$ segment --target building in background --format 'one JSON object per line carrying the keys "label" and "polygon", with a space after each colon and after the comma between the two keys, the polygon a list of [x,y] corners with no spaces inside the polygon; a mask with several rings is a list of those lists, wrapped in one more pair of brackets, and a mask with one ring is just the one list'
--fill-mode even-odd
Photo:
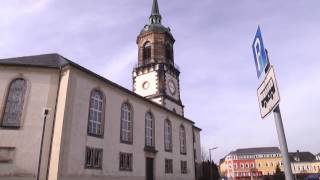
{"label": "building in background", "polygon": [[[259,177],[271,175],[274,175],[276,171],[276,167],[278,166],[282,172],[284,169],[280,149],[277,147],[262,147],[260,148],[254,148],[238,149],[228,154],[225,158],[220,161],[220,171],[221,175],[226,177],[239,179],[240,178],[244,178]],[[319,167],[320,160],[318,160],[316,156],[309,152],[300,152],[298,151],[294,153],[289,153],[292,169],[294,174],[312,174],[320,172],[320,165]]]}
{"label": "building in background", "polygon": [[180,180],[193,180],[197,178],[196,165],[201,163],[200,154],[200,128],[196,127],[194,122],[185,117],[180,95],[179,75],[180,71],[174,63],[173,49],[174,39],[169,28],[162,26],[157,0],[154,0],[151,14],[148,24],[144,26],[137,39],[138,51],[138,64],[133,71],[133,91],[126,89],[67,59],[57,54],[51,54],[5,59],[0,60],[0,180],[33,180],[37,179],[44,180],[119,180],[167,180],[171,179]]}
{"label": "building in background", "polygon": [[319,152],[316,156],[316,160],[319,161],[320,161],[320,154]]}
{"label": "building in background", "polygon": [[309,152],[304,152],[296,151],[298,152],[290,153],[289,152],[289,157],[291,162],[292,170],[294,174],[307,174],[320,173],[320,161],[318,157]]}

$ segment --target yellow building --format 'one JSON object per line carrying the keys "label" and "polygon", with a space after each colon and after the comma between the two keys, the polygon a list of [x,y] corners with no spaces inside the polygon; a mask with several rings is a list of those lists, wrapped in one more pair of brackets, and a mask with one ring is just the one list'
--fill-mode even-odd
{"label": "yellow building", "polygon": [[221,176],[227,176],[227,165],[225,159],[221,159],[220,161],[219,170]]}
{"label": "yellow building", "polygon": [[258,171],[262,172],[262,175],[272,175],[276,172],[275,171],[278,164],[282,172],[283,170],[283,166],[282,159],[280,155],[281,154],[273,154],[275,155],[270,155],[265,157],[257,158],[255,160],[256,167]]}

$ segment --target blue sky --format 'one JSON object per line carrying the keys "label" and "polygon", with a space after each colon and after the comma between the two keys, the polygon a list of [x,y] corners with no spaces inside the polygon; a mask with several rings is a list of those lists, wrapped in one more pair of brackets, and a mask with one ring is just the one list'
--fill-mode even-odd
{"label": "blue sky", "polygon": [[[264,1],[256,0],[200,0],[196,1],[186,0],[159,0],[160,12],[163,18],[163,24],[170,27],[175,38],[175,63],[181,67],[180,81],[182,102],[185,106],[185,115],[196,122],[202,130],[202,143],[204,148],[219,146],[212,154],[216,161],[231,151],[240,148],[263,146],[277,146],[278,143],[273,115],[261,121],[256,93],[258,85],[251,46],[257,27],[261,26],[265,46],[269,51],[270,61],[274,65],[280,90],[282,115],[290,151],[310,151],[314,153],[320,153],[320,137],[319,133],[320,121],[320,58],[318,54],[320,38],[320,1],[316,0],[285,0],[281,1],[273,0]],[[137,47],[135,43],[137,35],[147,22],[151,9],[151,0],[79,0],[2,0],[0,8],[0,58],[4,58],[56,52],[105,77],[129,89],[132,87],[132,69],[137,60]]]}

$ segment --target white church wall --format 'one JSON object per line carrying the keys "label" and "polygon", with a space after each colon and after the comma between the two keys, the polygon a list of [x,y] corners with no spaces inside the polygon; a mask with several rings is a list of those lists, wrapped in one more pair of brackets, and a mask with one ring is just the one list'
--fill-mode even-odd
{"label": "white church wall", "polygon": [[0,66],[0,120],[2,120],[7,95],[10,82],[16,78],[24,78],[27,82],[27,90],[25,96],[24,105],[21,120],[20,128],[15,129],[11,129],[0,127],[0,152],[5,148],[9,148],[13,149],[12,158],[7,162],[0,162],[0,179],[35,179],[36,174],[37,172],[43,123],[44,123],[44,115],[43,117],[44,108],[49,108],[50,112],[47,121],[44,137],[44,144],[41,171],[41,176],[45,175],[44,173],[47,167],[47,164],[53,119],[53,115],[55,107],[55,101],[57,92],[59,75],[57,70],[40,68],[33,68],[5,66]]}
{"label": "white church wall", "polygon": [[177,114],[182,115],[183,115],[183,111],[182,107],[171,101],[172,100],[165,99],[165,103],[164,104],[167,109],[172,110],[174,109],[175,110]]}
{"label": "white church wall", "polygon": [[[153,104],[124,91],[93,76],[73,68],[70,78],[71,95],[68,99],[69,119],[63,120],[68,122],[63,129],[63,134],[64,140],[61,151],[61,173],[61,179],[121,179],[145,179],[145,162],[146,154],[144,150],[145,142],[145,113],[150,110],[153,114],[155,118],[155,147],[157,151],[154,164],[155,171],[154,172],[157,180],[166,179],[194,179],[194,170],[192,128],[192,124],[188,121]],[[95,88],[99,89],[106,95],[106,106],[104,130],[104,137],[100,138],[88,136],[87,130],[90,91]],[[134,117],[133,120],[133,145],[120,143],[120,112],[121,104],[127,101],[132,105]],[[103,149],[103,164],[102,169],[85,169],[85,151],[86,145]],[[173,153],[164,152],[164,121],[167,117],[171,120],[173,128]],[[133,170],[129,172],[119,171],[119,152],[133,153]],[[180,155],[179,128],[182,123],[186,127],[187,148],[187,155]],[[173,174],[165,174],[164,167],[165,158],[173,158]],[[188,174],[181,174],[180,165],[180,160],[186,160],[188,163]]]}

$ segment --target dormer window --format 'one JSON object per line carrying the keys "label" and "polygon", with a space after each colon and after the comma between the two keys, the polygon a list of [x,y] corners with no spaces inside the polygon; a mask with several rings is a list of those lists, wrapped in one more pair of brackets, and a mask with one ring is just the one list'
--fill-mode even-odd
{"label": "dormer window", "polygon": [[146,42],[143,47],[143,63],[144,65],[149,63],[151,59],[151,44],[150,42]]}

